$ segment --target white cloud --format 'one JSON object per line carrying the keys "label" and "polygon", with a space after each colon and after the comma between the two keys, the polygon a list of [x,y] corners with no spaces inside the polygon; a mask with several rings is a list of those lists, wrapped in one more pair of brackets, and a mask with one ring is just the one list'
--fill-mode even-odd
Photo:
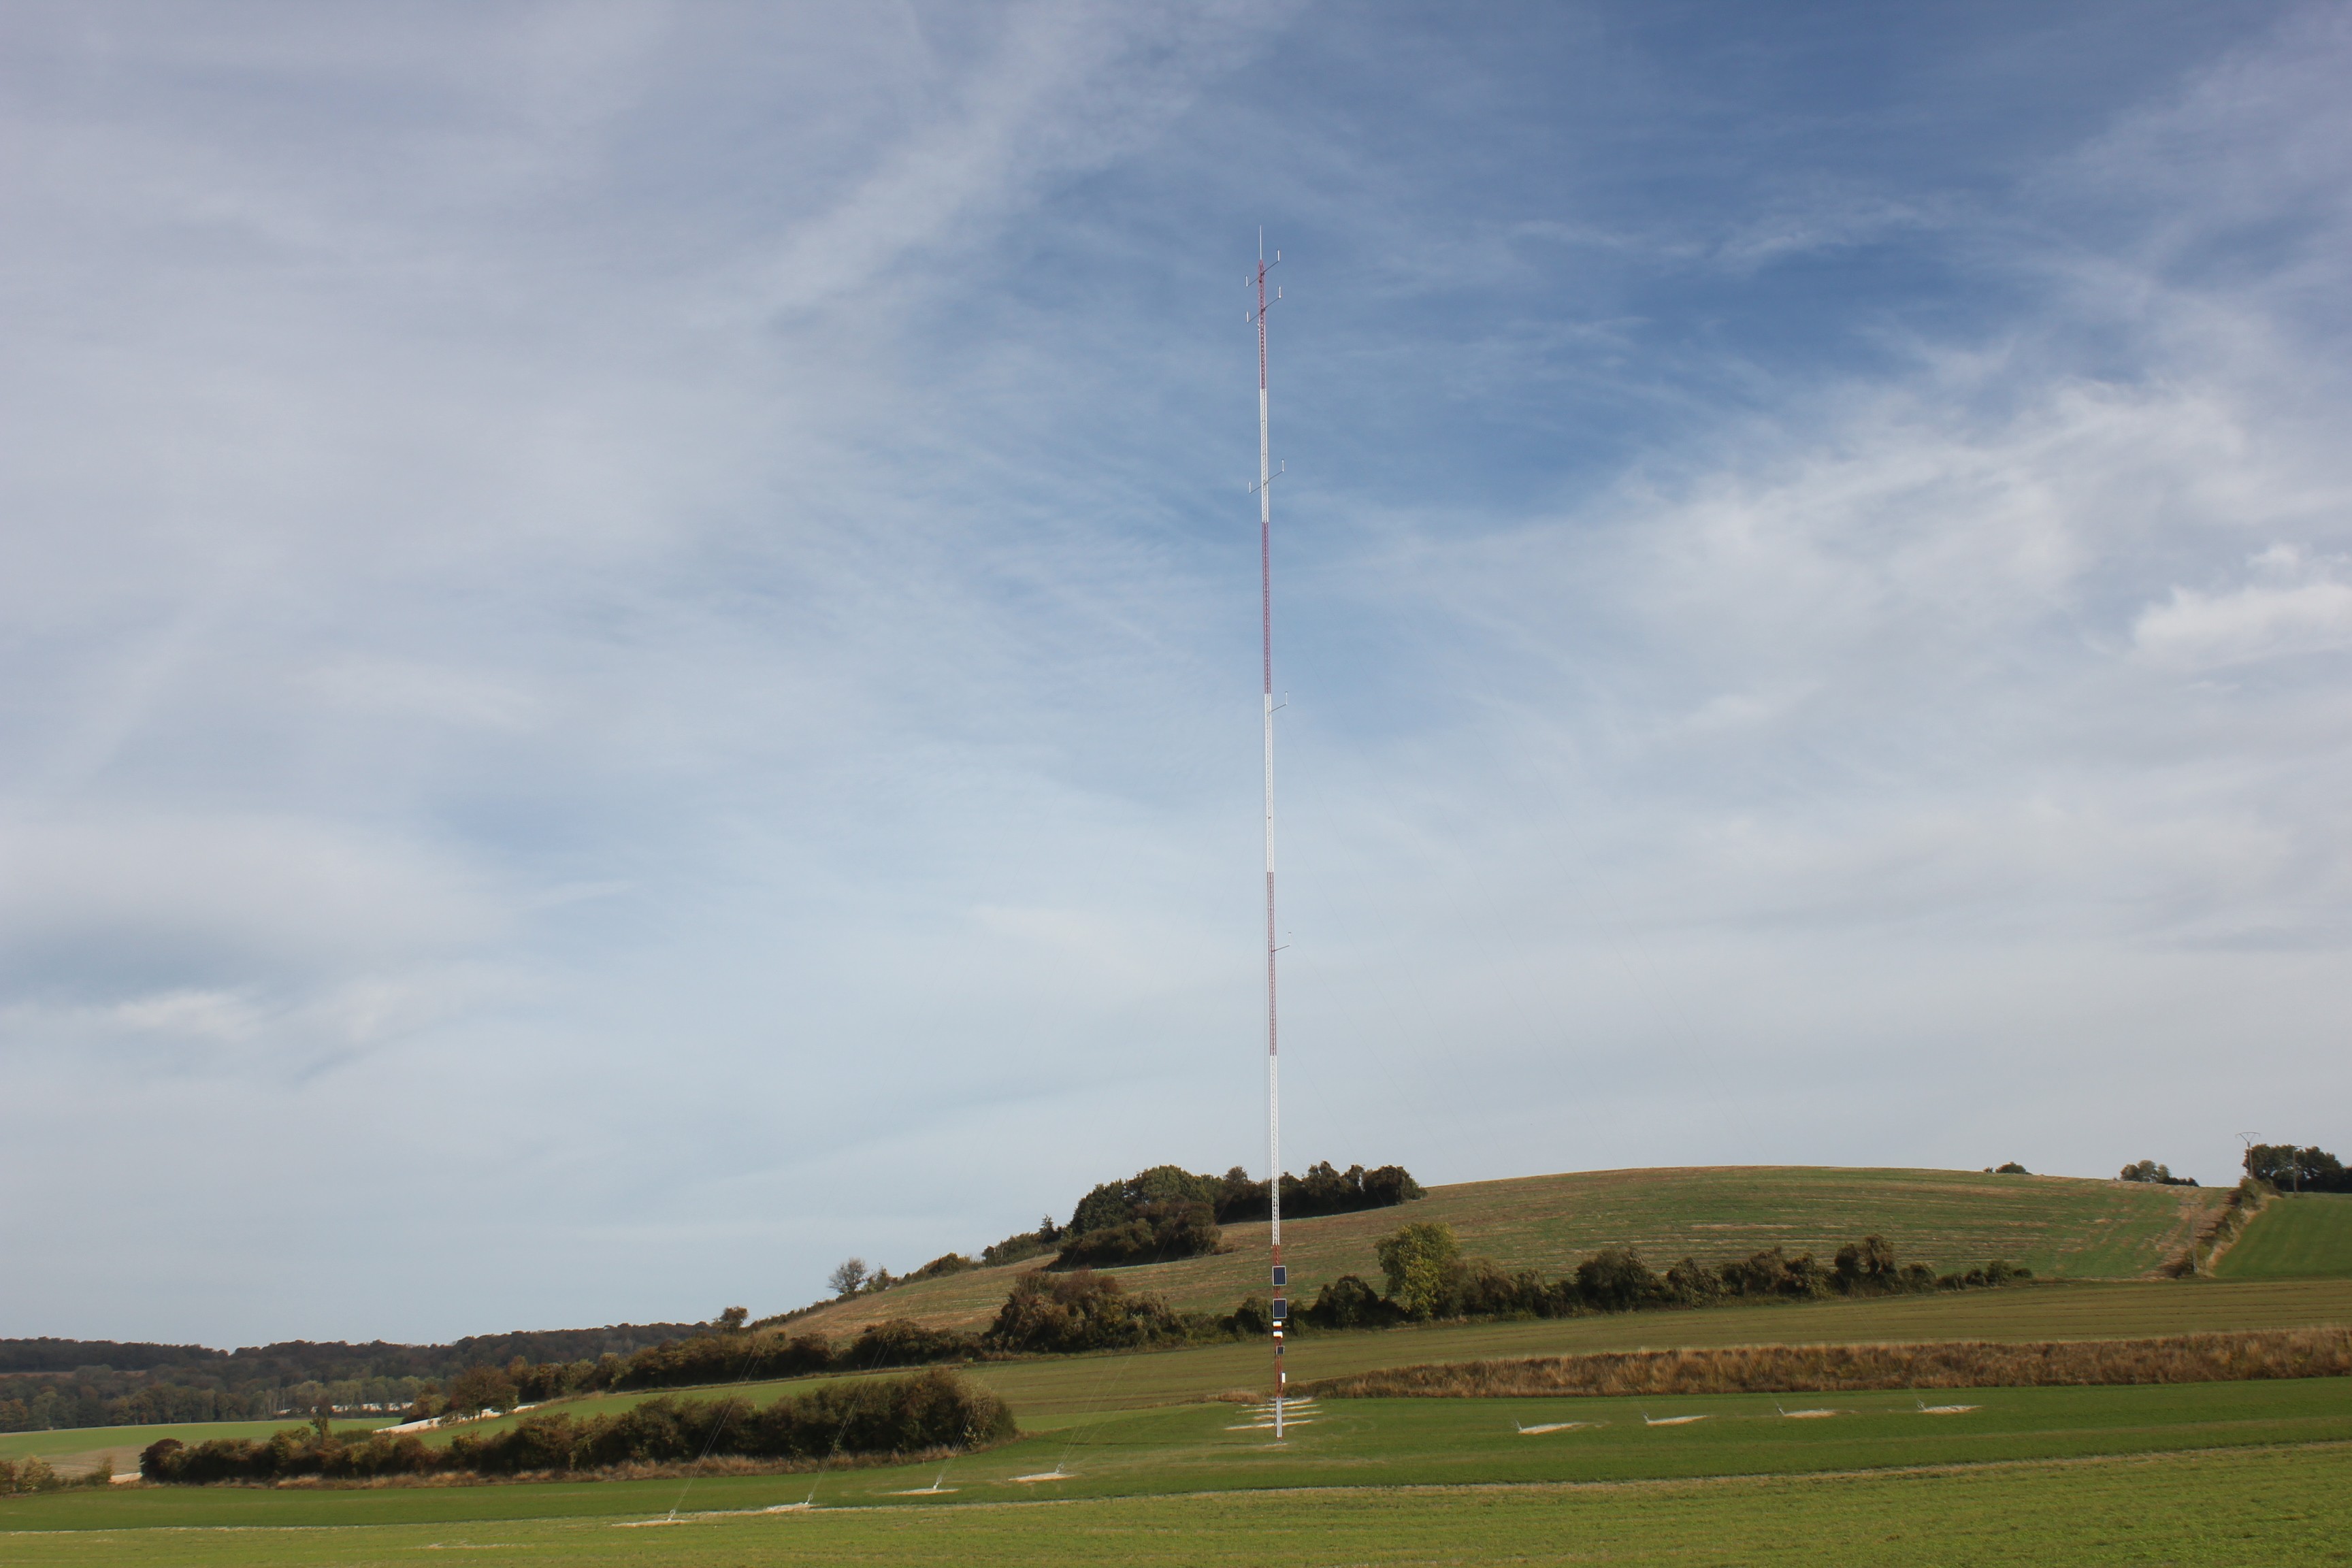
{"label": "white cloud", "polygon": [[2131,638],[2137,653],[2156,666],[2182,670],[2205,670],[2287,656],[2339,651],[2352,647],[2352,586],[2330,581],[2315,581],[2286,588],[2251,584],[2222,594],[2208,594],[2177,586],[2167,602],[2147,606],[2134,621]]}
{"label": "white cloud", "polygon": [[[1575,119],[1548,62],[1503,91],[1520,20],[1279,28],[1288,11],[1037,5],[990,12],[924,7],[534,8],[124,31],[97,57],[26,37],[0,205],[11,253],[0,389],[0,941],[5,947],[0,1186],[47,1179],[68,1127],[142,1201],[5,1220],[18,1331],[419,1333],[800,1300],[831,1258],[886,1237],[893,1268],[990,1238],[1139,1158],[1253,1159],[1258,1127],[1254,521],[1236,486],[1253,431],[1234,258],[1266,216],[1305,285],[1276,354],[1299,488],[1281,505],[1284,891],[1296,1147],[1455,1176],[1658,1158],[1930,1159],[2088,1169],[2191,1146],[2214,1111],[2272,1093],[2257,1074],[2210,1088],[2215,1042],[2243,1036],[2327,1092],[2352,859],[2352,713],[2331,660],[2271,657],[2336,637],[2351,492],[2328,247],[2211,243],[2244,213],[2332,222],[2339,46],[2321,25],[2175,87],[2151,68],[2084,153],[2021,131],[2043,174],[2016,191],[1913,149],[1883,163],[1774,132],[1797,169],[1748,189],[1693,160],[1687,104],[1596,23],[1579,58],[1636,86]],[[269,1176],[291,1141],[413,1155],[286,1198],[266,1226],[170,1201],[172,1172]],[[517,1261],[460,1300],[436,1286],[469,1249]],[[1842,279],[1869,287],[1867,355],[1815,353],[1855,337]],[[643,1268],[578,1268],[625,1234]],[[378,1289],[337,1294],[362,1246]],[[2266,658],[2259,681],[2184,680]],[[166,1300],[171,1323],[96,1317]]]}

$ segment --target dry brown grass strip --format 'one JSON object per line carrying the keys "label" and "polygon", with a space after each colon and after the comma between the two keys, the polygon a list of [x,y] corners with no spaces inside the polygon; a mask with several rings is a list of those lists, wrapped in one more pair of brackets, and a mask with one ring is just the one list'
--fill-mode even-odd
{"label": "dry brown grass strip", "polygon": [[1601,1396],[1746,1393],[1832,1393],[1907,1389],[2200,1383],[2352,1375],[2352,1329],[2326,1328],[2192,1334],[2156,1339],[2028,1343],[1958,1342],[1749,1347],[1649,1351],[1406,1366],[1314,1382],[1300,1393],[1328,1397],[1433,1397]]}

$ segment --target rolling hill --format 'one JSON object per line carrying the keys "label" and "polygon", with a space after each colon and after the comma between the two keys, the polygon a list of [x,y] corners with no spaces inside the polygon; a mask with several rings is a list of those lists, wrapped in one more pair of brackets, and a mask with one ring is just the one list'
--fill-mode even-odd
{"label": "rolling hill", "polygon": [[2216,1265],[2214,1271],[2220,1278],[2238,1279],[2352,1278],[2352,1194],[2283,1194],[2268,1203]]}
{"label": "rolling hill", "polygon": [[[2089,1179],[1920,1170],[1795,1167],[1706,1167],[1576,1173],[1433,1187],[1427,1197],[1400,1207],[1285,1222],[1285,1249],[1295,1299],[1310,1301],[1319,1286],[1347,1272],[1381,1283],[1374,1242],[1407,1221],[1443,1221],[1455,1228],[1466,1252],[1491,1257],[1507,1268],[1559,1273],[1601,1247],[1631,1245],[1657,1268],[1688,1255],[1709,1264],[1773,1247],[1827,1257],[1839,1246],[1870,1232],[1886,1236],[1901,1258],[1951,1270],[1999,1256],[2052,1279],[2148,1278],[2185,1247],[2197,1226],[2227,1196],[2227,1189],[2153,1186]],[[917,1282],[837,1303],[794,1321],[786,1331],[849,1335],[866,1323],[898,1317],[937,1327],[980,1328],[992,1319],[1015,1276],[1036,1260]],[[1265,1289],[1266,1226],[1257,1223],[1224,1226],[1226,1250],[1213,1256],[1115,1270],[1130,1289],[1158,1291],[1178,1309],[1227,1311],[1245,1295]]]}

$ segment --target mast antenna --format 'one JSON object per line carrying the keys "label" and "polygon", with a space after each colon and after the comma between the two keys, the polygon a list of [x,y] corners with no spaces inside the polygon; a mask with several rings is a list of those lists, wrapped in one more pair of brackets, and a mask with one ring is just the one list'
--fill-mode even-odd
{"label": "mast antenna", "polygon": [[[1274,736],[1270,483],[1285,470],[1270,468],[1267,356],[1267,274],[1282,258],[1278,248],[1271,263],[1266,259],[1261,226],[1255,271],[1248,282],[1255,288],[1255,307],[1247,319],[1256,329],[1258,363],[1259,468],[1256,481],[1249,487],[1260,501],[1265,847],[1266,927],[1266,1064],[1274,1387],[1273,1407],[1276,1441],[1283,1441],[1286,1384],[1283,1342],[1288,1309],[1281,1239],[1279,1098],[1275,852]],[[1273,300],[1282,298],[1277,286]]]}

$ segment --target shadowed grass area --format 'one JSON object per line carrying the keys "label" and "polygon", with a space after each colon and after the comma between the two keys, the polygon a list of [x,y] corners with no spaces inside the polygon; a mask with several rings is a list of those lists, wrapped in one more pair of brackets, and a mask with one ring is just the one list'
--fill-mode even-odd
{"label": "shadowed grass area", "polygon": [[[2001,1257],[2044,1278],[2124,1279],[2150,1275],[2188,1245],[2197,1225],[2227,1192],[2084,1179],[1914,1170],[1724,1166],[1579,1173],[1433,1187],[1426,1198],[1399,1207],[1286,1222],[1284,1246],[1295,1299],[1310,1300],[1320,1285],[1347,1272],[1380,1280],[1373,1243],[1409,1219],[1453,1225],[1466,1252],[1557,1275],[1601,1247],[1632,1246],[1660,1268],[1688,1254],[1710,1264],[1776,1246],[1828,1258],[1839,1246],[1870,1233],[1885,1235],[1901,1257],[1950,1270]],[[835,1305],[791,1323],[787,1331],[846,1335],[866,1323],[900,1316],[937,1327],[982,1328],[993,1317],[1014,1276],[1035,1261],[929,1280]],[[1264,1289],[1265,1225],[1224,1226],[1228,1252],[1118,1271],[1132,1289],[1159,1292],[1178,1309],[1227,1311],[1244,1295]]]}
{"label": "shadowed grass area", "polygon": [[2352,1194],[2303,1194],[2277,1196],[2263,1208],[2215,1267],[2214,1272],[2223,1279],[2352,1279]]}
{"label": "shadowed grass area", "polygon": [[[2158,1388],[1990,1390],[1967,1413],[1930,1416],[1899,1395],[1848,1397],[1829,1418],[1788,1419],[1768,1396],[1671,1401],[1350,1401],[1338,1416],[1317,1415],[1278,1451],[1232,1406],[1140,1412],[1072,1438],[1047,1436],[919,1471],[871,1469],[819,1479],[814,1512],[709,1514],[801,1503],[813,1489],[807,1477],[335,1492],[156,1489],[20,1500],[0,1505],[0,1560],[11,1563],[390,1563],[431,1548],[505,1551],[539,1561],[661,1563],[1469,1562],[2336,1562],[2352,1560],[2352,1405],[2338,1385],[2318,1382]],[[1853,1471],[1952,1465],[1997,1468],[1869,1476]],[[1265,1532],[1280,1519],[1322,1521],[1297,1537]],[[2245,1453],[2197,1451],[2263,1442],[2306,1445]],[[681,1504],[682,1525],[614,1529],[662,1517]],[[1522,1435],[1562,1417],[1601,1425]],[[1646,1426],[1643,1415],[1707,1417],[1693,1424]],[[2162,1452],[2160,1462],[2091,1458]],[[1066,1480],[1016,1481],[1060,1468]],[[902,1496],[941,1479],[940,1493]]]}

